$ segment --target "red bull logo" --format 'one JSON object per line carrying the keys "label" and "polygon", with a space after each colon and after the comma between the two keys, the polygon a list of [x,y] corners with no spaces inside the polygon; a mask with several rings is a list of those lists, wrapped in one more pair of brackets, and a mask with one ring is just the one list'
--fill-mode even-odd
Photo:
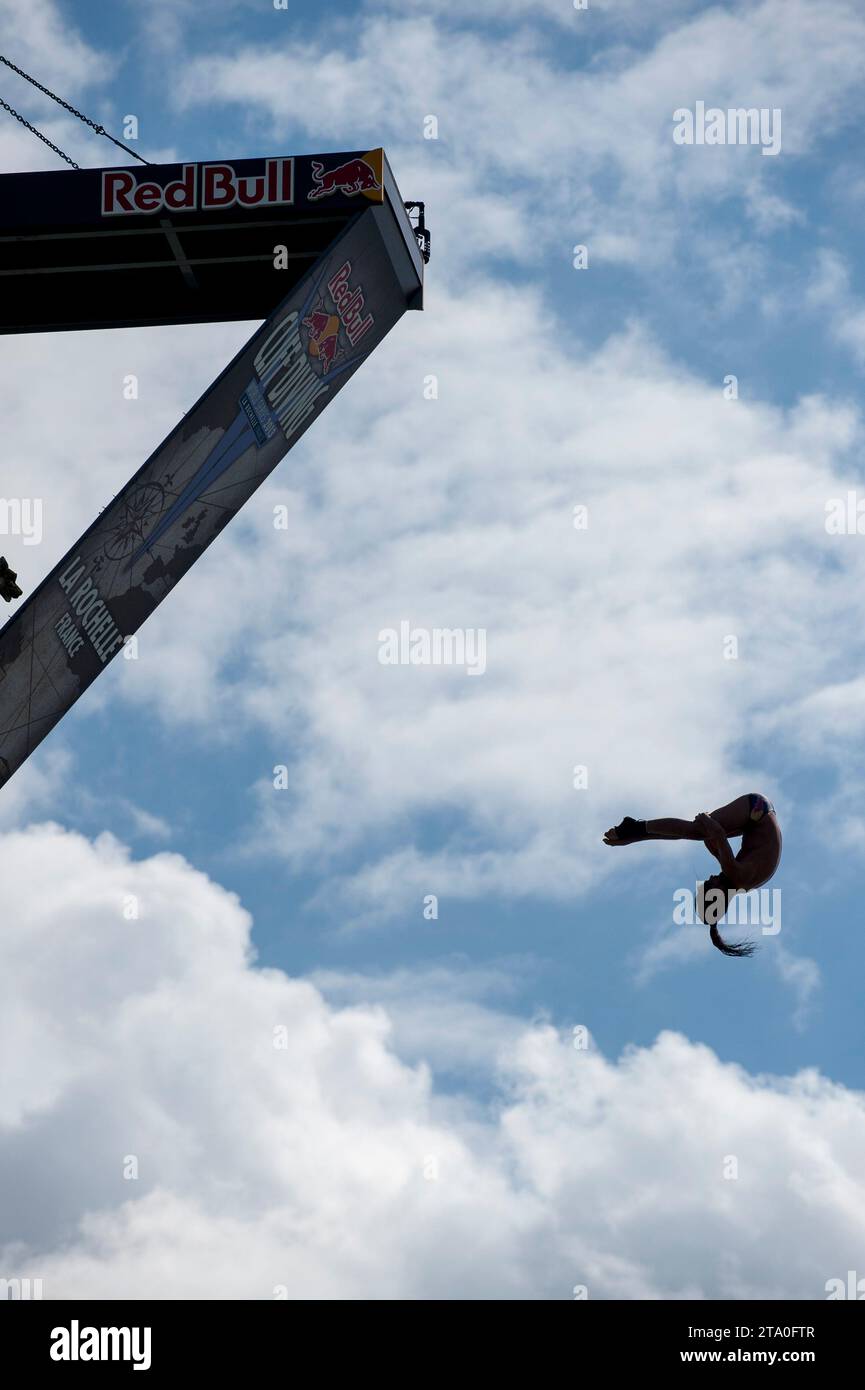
{"label": "red bull logo", "polygon": [[151,180],[139,179],[135,171],[128,169],[106,170],[102,174],[101,211],[103,216],[201,210],[222,210],[233,206],[254,207],[292,204],[294,200],[293,177],[294,162],[292,158],[266,159],[264,173],[252,175],[239,175],[233,165],[220,163],[192,164],[184,165],[181,177],[164,185]]}
{"label": "red bull logo", "polygon": [[334,362],[345,354],[339,345],[339,336],[340,320],[336,314],[329,314],[322,309],[316,309],[301,321],[309,334],[308,353],[321,364],[323,376],[327,374]]}
{"label": "red bull logo", "polygon": [[380,191],[382,186],[372,164],[365,159],[357,157],[325,172],[323,162],[312,160],[311,168],[313,180],[316,186],[308,193],[308,200],[314,201],[338,193],[348,196],[354,196],[360,193]]}
{"label": "red bull logo", "polygon": [[351,347],[355,347],[375,321],[372,312],[366,312],[365,297],[362,285],[351,286],[352,264],[346,260],[327,282],[327,289],[333,304],[334,313],[326,310],[323,298],[301,321],[308,334],[307,349],[309,356],[318,361],[322,368],[322,375],[326,375],[334,364],[346,355],[338,335],[343,331]]}

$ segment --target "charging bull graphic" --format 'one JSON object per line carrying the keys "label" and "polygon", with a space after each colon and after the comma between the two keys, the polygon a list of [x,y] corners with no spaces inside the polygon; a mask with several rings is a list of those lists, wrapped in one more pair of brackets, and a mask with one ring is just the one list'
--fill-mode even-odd
{"label": "charging bull graphic", "polygon": [[327,313],[323,308],[317,308],[301,321],[309,334],[308,353],[317,359],[322,368],[323,375],[327,375],[328,371],[344,354],[339,345],[339,335],[340,321],[337,315]]}
{"label": "charging bull graphic", "polygon": [[380,191],[382,185],[372,164],[361,158],[354,158],[324,173],[324,164],[314,159],[311,166],[312,177],[316,186],[308,193],[308,200],[315,201],[338,192],[346,196],[353,196],[360,193]]}

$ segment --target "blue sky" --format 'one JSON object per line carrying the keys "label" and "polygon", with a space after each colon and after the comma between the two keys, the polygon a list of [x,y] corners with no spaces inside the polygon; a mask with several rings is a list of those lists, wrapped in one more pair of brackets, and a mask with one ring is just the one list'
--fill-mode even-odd
{"label": "blue sky", "polygon": [[[859,899],[863,867],[862,536],[827,536],[825,503],[861,486],[865,287],[858,257],[865,182],[859,157],[865,24],[854,3],[695,3],[501,4],[491,22],[467,19],[457,3],[348,5],[156,4],[0,3],[4,53],[113,130],[136,113],[147,158],[209,158],[385,146],[404,196],[424,198],[434,243],[423,315],[409,315],[145,628],[140,662],[117,661],[4,792],[4,833],[18,861],[25,826],[80,884],[70,901],[100,904],[106,830],[132,853],[130,878],[186,884],[183,920],[207,957],[209,911],[237,944],[249,927],[226,891],[250,914],[257,965],[313,981],[332,1029],[361,1012],[379,1047],[381,1017],[400,1067],[427,1067],[442,1146],[510,1117],[530,1058],[588,1026],[611,1110],[635,1054],[672,1135],[688,1093],[742,1113],[764,1083],[771,1091],[758,1120],[788,1189],[821,1143],[841,1169],[863,1112]],[[1,344],[15,471],[26,467],[46,499],[46,537],[40,547],[3,545],[30,589],[248,336],[251,325],[26,339]],[[672,926],[673,892],[713,870],[701,846],[601,847],[602,832],[624,814],[692,816],[754,789],[772,796],[784,831],[783,926],[750,963],[721,959],[698,928]],[[697,1187],[682,1203],[710,1210],[705,1245],[736,1250],[736,1272],[707,1273],[712,1258],[653,1255],[647,1230],[616,1251],[574,1219],[574,1239],[602,1297],[700,1289],[723,1296],[819,1297],[824,1280],[862,1254],[845,1203],[812,1218],[779,1197],[771,1215],[776,1263],[750,1269],[741,1227]],[[375,663],[376,632],[401,620],[488,629],[488,673],[390,671]],[[671,113],[696,103],[782,109],[783,151],[675,146]],[[0,91],[83,164],[113,163],[111,149],[8,77]],[[74,1269],[37,1228],[19,1235],[35,1263],[97,1291],[121,1269],[92,1235]],[[465,1296],[569,1296],[516,1261],[511,1283],[465,1275]],[[4,169],[53,167],[50,154],[7,120],[0,136]],[[140,1216],[85,1190],[68,1192],[70,1229],[95,1210],[122,1228]],[[15,374],[52,381],[69,423],[62,442]],[[183,977],[193,1018],[201,1000],[177,966],[168,890],[157,936],[167,979]],[[402,1258],[423,1261],[424,1234],[368,1276],[386,1297]],[[184,1174],[164,1171],[141,1202],[184,1201]],[[576,1142],[550,1086],[539,1130]],[[140,374],[143,398],[131,409],[114,387],[120,369]],[[212,1087],[227,1103],[237,1079],[212,1054]],[[779,1233],[801,1220],[803,1253],[794,1270]],[[571,1196],[532,1189],[561,1225]],[[295,519],[287,539],[274,534],[270,514],[284,500]],[[652,1166],[624,1121],[615,1149]],[[325,1290],[355,1297],[361,1285],[344,1269]],[[290,791],[273,792],[271,768],[288,764]],[[589,530],[573,531],[572,508],[589,504]],[[574,764],[589,767],[589,790],[571,789]],[[439,895],[439,920],[423,919],[424,894]],[[571,267],[574,245],[589,246],[589,269]],[[61,853],[46,820],[74,833]],[[681,1100],[666,1096],[666,1068],[679,1076]],[[426,374],[439,376],[439,399],[423,400]],[[738,636],[738,661],[720,655],[727,634]],[[422,138],[427,115],[438,117],[439,139]],[[724,400],[724,377],[733,373],[740,399]],[[799,1157],[790,1132],[812,1125]],[[526,1194],[502,1197],[510,1218]],[[817,1116],[843,1100],[845,1119]]]}

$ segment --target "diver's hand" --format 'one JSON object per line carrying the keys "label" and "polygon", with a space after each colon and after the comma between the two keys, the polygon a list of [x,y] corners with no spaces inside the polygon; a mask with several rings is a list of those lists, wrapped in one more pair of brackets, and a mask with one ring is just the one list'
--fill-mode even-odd
{"label": "diver's hand", "polygon": [[727,838],[721,825],[707,813],[700,813],[695,819],[703,834],[704,841],[707,847],[714,855],[721,844],[727,846]]}

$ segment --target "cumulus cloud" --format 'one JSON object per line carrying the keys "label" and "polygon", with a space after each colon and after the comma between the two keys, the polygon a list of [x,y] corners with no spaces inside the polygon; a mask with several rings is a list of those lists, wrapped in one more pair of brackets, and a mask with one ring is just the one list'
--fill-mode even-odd
{"label": "cumulus cloud", "polygon": [[821,975],[819,967],[813,959],[797,955],[780,944],[773,958],[778,973],[783,982],[791,988],[796,1002],[793,1017],[794,1024],[799,1031],[803,1031],[815,1002],[815,996],[820,987]]}
{"label": "cumulus cloud", "polygon": [[3,786],[3,796],[0,800],[0,830],[24,824],[33,817],[54,816],[57,812],[59,791],[73,782],[74,764],[69,751],[61,744],[55,743],[46,749],[43,757],[38,760],[31,759],[10,782]]}
{"label": "cumulus cloud", "polygon": [[[583,38],[594,36],[598,22],[633,33],[664,26],[694,11],[698,5],[698,0],[654,0],[650,5],[644,0],[497,0],[495,12],[483,17],[496,24],[548,21],[576,37]],[[421,0],[366,0],[366,8],[375,11],[386,9],[401,12],[434,13],[453,21],[471,22],[459,0],[436,0],[433,7]]]}
{"label": "cumulus cloud", "polygon": [[[387,833],[387,849],[324,890],[344,908],[387,915],[429,891],[574,894],[607,870],[611,860],[599,837],[625,806],[635,814],[690,814],[745,784],[772,782],[770,768],[739,763],[739,741],[751,718],[786,706],[792,692],[818,688],[832,661],[824,616],[849,601],[844,571],[861,560],[849,547],[829,569],[830,541],[823,528],[824,500],[838,485],[839,463],[859,432],[855,416],[814,399],[787,413],[739,401],[678,371],[640,331],[617,337],[581,362],[551,350],[551,314],[535,294],[512,292],[504,306],[480,287],[464,312],[465,346],[451,346],[438,402],[419,402],[375,420],[364,403],[356,448],[346,448],[344,429],[322,438],[309,481],[315,501],[294,496],[297,528],[261,547],[259,577],[277,562],[292,576],[290,590],[264,585],[291,617],[256,649],[254,686],[243,707],[277,734],[291,772],[287,791],[274,791],[269,767],[260,778],[261,834],[299,865],[311,856],[332,864],[376,828]],[[403,621],[487,630],[487,672],[479,678],[451,668],[386,667],[378,663],[378,633]],[[400,350],[400,376],[416,355],[416,381],[444,349],[448,315],[435,313],[424,344]],[[489,364],[475,361],[471,345],[486,329],[501,355],[495,395],[479,414]],[[420,814],[456,809],[466,834],[437,842],[416,827]],[[395,344],[382,350],[375,386],[398,395]],[[398,438],[424,437],[423,451],[402,459]],[[574,530],[574,506],[588,507],[587,529]],[[587,767],[588,788],[575,791],[574,769]],[[738,643],[736,660],[724,660],[729,636]],[[826,563],[825,585],[810,579]],[[782,615],[773,595],[789,596]]]}
{"label": "cumulus cloud", "polygon": [[[783,727],[791,692],[819,703],[851,649],[847,625],[861,577],[859,556],[831,545],[822,526],[826,499],[844,488],[862,432],[852,408],[813,397],[784,412],[744,396],[739,402],[673,357],[639,321],[595,345],[581,339],[559,301],[472,270],[457,280],[451,248],[489,203],[486,193],[468,219],[458,201],[444,207],[445,256],[431,276],[425,315],[408,317],[200,565],[141,632],[139,661],[116,664],[80,706],[84,718],[121,696],[213,739],[228,738],[236,720],[267,732],[273,756],[254,770],[260,816],[249,843],[331,871],[318,899],[351,920],[381,920],[434,887],[464,898],[491,892],[573,896],[610,870],[599,832],[627,808],[686,814],[755,783],[773,791],[770,771],[741,752],[745,729]],[[372,121],[398,133],[407,73],[423,73],[416,113],[442,97],[456,143],[472,140],[472,180],[494,197],[505,147],[527,188],[541,175],[545,148],[581,178],[617,159],[623,200],[636,217],[642,196],[681,207],[712,192],[689,174],[655,120],[681,100],[680,73],[731,101],[741,72],[758,98],[783,88],[803,123],[798,149],[839,121],[862,18],[838,2],[817,22],[806,7],[777,50],[767,42],[779,12],[769,0],[755,8],[702,13],[595,71],[574,73],[518,26],[504,39],[496,72],[483,58],[483,38],[469,29],[452,43],[441,17],[368,14],[351,49],[334,26],[327,50],[342,79],[328,83],[314,120],[335,135],[374,99]],[[8,556],[29,590],[191,403],[250,330],[237,325],[0,343],[9,456],[47,506],[45,540],[38,550],[9,537]],[[207,55],[192,67],[182,101],[249,102],[276,125],[313,119],[285,67],[323,61],[322,39],[297,49]],[[488,637],[487,674],[474,680],[458,670],[382,667],[378,633],[402,622],[484,630]],[[578,148],[555,111],[577,99],[585,115]],[[440,177],[457,179],[463,154],[443,141]],[[511,248],[536,246],[518,215],[505,234]],[[450,833],[438,837],[421,823],[427,814],[451,813]],[[53,410],[36,410],[20,382],[39,382]],[[607,200],[599,228],[628,237]],[[274,792],[272,767],[289,765],[289,790]],[[289,531],[273,530],[272,506],[287,505]],[[139,401],[122,398],[127,373],[140,377]],[[707,150],[729,171],[744,151]],[[767,194],[763,214],[783,221],[788,213]],[[574,506],[588,506],[588,529],[574,530]],[[723,661],[723,642],[738,640],[738,661]],[[428,375],[438,378],[438,399],[422,398]],[[588,767],[588,789],[573,788],[578,766]],[[746,196],[758,198],[751,164]]]}
{"label": "cumulus cloud", "polygon": [[[706,219],[732,197],[762,236],[803,224],[798,190],[754,150],[677,150],[670,138],[673,108],[695,101],[783,106],[785,157],[809,153],[856,112],[865,32],[858,6],[788,0],[699,11],[691,4],[593,4],[594,16],[541,0],[547,28],[530,32],[538,7],[506,0],[495,17],[510,27],[490,65],[488,37],[451,2],[384,10],[285,47],[210,43],[191,66],[181,43],[200,6],[147,7],[146,41],[190,71],[164,66],[183,115],[224,107],[252,149],[387,142],[405,193],[426,196],[437,243],[424,316],[409,317],[141,634],[138,663],[116,663],[80,705],[83,719],[123,702],[215,742],[255,728],[269,743],[248,848],[327,875],[315,899],[351,926],[389,919],[425,895],[573,898],[614,869],[646,879],[645,860],[612,860],[599,835],[620,814],[687,814],[753,785],[777,795],[764,734],[838,762],[863,740],[855,683],[863,560],[823,528],[825,501],[855,483],[861,424],[853,407],[813,396],[783,410],[761,402],[744,379],[738,402],[638,321],[593,336],[569,267],[571,243],[588,239],[595,265],[649,270],[656,286],[683,262],[706,278],[712,318],[745,301],[769,263],[765,247]],[[305,981],[254,967],[249,918],[238,901],[174,853],[136,861],[112,835],[92,842],[45,825],[0,838],[5,901],[0,951],[0,1181],[8,1193],[0,1277],[43,1277],[48,1297],[316,1297],[566,1297],[581,1283],[593,1297],[819,1298],[861,1251],[863,1098],[810,1070],[793,1077],[752,1076],[676,1033],[612,1059],[573,1046],[572,1020],[526,1022],[508,1011],[513,976],[531,962],[445,963],[387,975],[321,970]],[[0,341],[6,459],[47,507],[42,548],[2,537],[29,590],[193,401],[251,330],[234,326]],[[381,666],[378,634],[401,621],[487,631],[487,673]],[[34,53],[52,39],[41,74],[68,96],[93,90],[106,69],[51,5],[0,2]],[[46,812],[73,777],[61,730],[2,793],[3,827]],[[633,961],[639,982],[707,947],[704,933],[658,934]],[[821,983],[817,963],[770,944],[803,1026]],[[615,41],[580,73],[559,47],[566,15],[571,30],[602,17]],[[809,308],[832,314],[850,289],[843,263],[824,259]],[[50,116],[44,129],[85,163],[100,159],[83,126]],[[0,138],[3,167],[35,167],[41,147],[11,125]],[[835,802],[850,847],[865,844],[853,778]],[[116,799],[105,810],[164,840],[165,818]],[[546,291],[492,276],[503,258],[548,274]],[[693,877],[693,847],[671,847],[656,871]],[[441,140],[421,143],[421,121],[438,112]],[[288,790],[274,790],[271,763],[289,765]],[[123,376],[139,376],[139,402],[123,400]],[[570,288],[551,293],[548,272],[560,265]],[[274,504],[288,507],[289,530],[273,530]],[[327,70],[314,103],[305,79]]]}
{"label": "cumulus cloud", "polygon": [[[77,105],[86,97],[97,102],[97,108],[87,113],[93,118],[101,117],[107,122],[115,115],[100,95],[118,67],[115,57],[107,51],[94,48],[83,38],[72,18],[53,0],[0,0],[0,28],[5,56],[18,67],[65,100]],[[5,66],[0,67],[3,98],[81,166],[99,163],[100,139],[22,77]],[[0,168],[5,172],[58,168],[58,156],[3,112],[0,124]]]}
{"label": "cumulus cloud", "polygon": [[[4,53],[11,61],[47,86],[55,83],[79,94],[98,77],[104,80],[106,63],[110,63],[109,55],[94,48],[85,41],[60,5],[51,0],[0,0],[0,25],[4,33]],[[20,81],[4,66],[4,82]],[[34,88],[19,88],[16,84],[16,91],[31,91],[34,100],[48,100],[36,95]],[[37,64],[39,72],[32,70]]]}
{"label": "cumulus cloud", "polygon": [[[17,534],[2,535],[2,548],[28,594],[191,406],[250,333],[253,325],[210,325],[0,337],[0,392],[6,425],[3,499],[23,496],[40,509],[41,527],[36,541]],[[127,388],[133,377],[137,390],[133,399]]]}
{"label": "cumulus cloud", "polygon": [[[730,218],[714,231],[707,219],[730,198],[739,199],[761,234],[802,220],[795,190],[784,192],[785,160],[794,162],[853,121],[862,104],[858,77],[865,44],[865,23],[858,7],[847,0],[830,0],[816,9],[808,0],[764,0],[756,5],[699,9],[676,5],[614,7],[623,21],[651,13],[647,44],[623,47],[611,41],[591,67],[581,65],[582,49],[563,50],[556,30],[524,25],[502,31],[495,39],[495,63],[489,62],[490,35],[450,8],[382,15],[377,9],[343,27],[331,18],[324,34],[300,39],[295,32],[234,51],[204,53],[178,75],[172,89],[181,111],[222,104],[241,112],[248,127],[281,139],[301,128],[318,142],[388,144],[403,188],[421,187],[437,229],[437,273],[461,274],[467,262],[502,255],[527,262],[564,257],[572,240],[589,243],[599,258],[658,276],[684,259],[698,261],[715,290],[721,278],[717,257],[732,247],[741,260],[753,248]],[[678,147],[673,140],[673,112],[699,101],[722,108],[765,107],[782,111],[784,160],[763,159],[753,147]],[[544,14],[564,20],[577,36],[594,20],[558,0]],[[438,121],[438,139],[422,138],[429,115]],[[309,102],[308,75],[327,73]],[[522,12],[517,3],[495,11],[497,21]]]}
{"label": "cumulus cloud", "polygon": [[[753,785],[777,794],[772,768],[743,758],[740,741],[746,728],[796,729],[795,710],[828,707],[839,663],[848,662],[863,561],[857,548],[824,531],[825,499],[844,493],[861,426],[853,409],[811,397],[786,412],[755,401],[725,399],[722,387],[682,368],[637,324],[590,351],[539,292],[477,281],[467,302],[437,290],[425,316],[409,316],[381,348],[367,379],[354,381],[141,633],[138,662],[117,662],[80,707],[91,716],[118,696],[219,741],[239,726],[265,732],[271,756],[251,772],[260,809],[249,847],[278,851],[296,867],[328,866],[320,900],[346,917],[380,921],[428,892],[574,895],[613,867],[599,835],[623,814],[691,814]],[[48,499],[42,548],[15,543],[9,557],[30,588],[194,398],[248,326],[166,335],[124,333],[75,364],[79,345],[61,337],[41,344],[42,378],[56,383],[71,424],[61,438],[42,411],[13,410],[9,447],[34,461],[33,484]],[[455,667],[382,666],[379,633],[403,623],[487,632],[486,672],[476,678]],[[8,359],[7,388],[37,355],[26,339]],[[427,813],[451,813],[450,832],[438,837],[420,825]],[[123,375],[140,375],[139,401],[123,400]],[[273,766],[289,766],[288,789],[274,790]],[[288,530],[273,529],[276,504],[287,507]],[[433,370],[439,398],[425,400],[422,385]],[[576,767],[587,768],[588,788],[574,789]],[[574,529],[577,506],[587,507],[587,526]],[[737,660],[724,659],[729,637],[737,639]],[[69,470],[68,456],[87,460],[87,468]]]}
{"label": "cumulus cloud", "polygon": [[811,308],[826,313],[828,331],[836,340],[850,351],[860,368],[865,365],[865,300],[853,290],[849,268],[843,256],[833,248],[822,248],[817,253],[814,271],[806,292],[806,300]]}
{"label": "cumulus cloud", "polygon": [[[349,40],[334,22],[326,37],[201,56],[177,90],[185,110],[216,102],[243,107],[279,135],[313,120],[302,82],[285,80],[292,70],[338,72],[315,105],[315,128],[336,140],[367,111],[371,140],[393,135],[405,171],[440,181],[439,247],[425,316],[403,322],[361,385],[354,384],[223,539],[205,582],[191,577],[142,635],[142,660],[91,697],[88,709],[118,690],[178,721],[225,732],[230,709],[271,732],[274,760],[291,766],[288,794],[274,795],[271,765],[258,769],[260,824],[251,838],[300,865],[327,863],[336,870],[322,896],[361,920],[385,917],[434,883],[461,897],[493,890],[573,895],[607,870],[595,832],[634,800],[651,812],[662,784],[674,811],[737,792],[741,779],[767,784],[766,769],[743,760],[740,731],[785,709],[792,687],[816,698],[842,653],[825,649],[835,616],[848,610],[860,562],[847,552],[836,576],[821,524],[826,497],[840,487],[861,434],[852,410],[814,397],[785,413],[746,399],[735,403],[663,350],[639,325],[592,347],[579,340],[557,302],[477,273],[481,253],[537,254],[537,224],[526,214],[550,156],[585,213],[599,238],[639,259],[649,223],[654,247],[681,233],[682,211],[738,189],[763,230],[797,221],[799,209],[765,184],[766,164],[742,150],[676,150],[668,136],[672,109],[695,96],[783,105],[786,150],[805,152],[849,115],[862,18],[847,4],[797,14],[766,4],[674,16],[644,50],[617,50],[593,70],[576,73],[519,24],[502,39],[494,72],[470,23],[451,35],[445,10],[396,18],[371,10]],[[403,619],[488,630],[489,672],[475,683],[449,670],[384,670],[375,660],[379,631]],[[147,363],[148,421],[169,425],[190,399],[188,343],[161,335]],[[702,263],[722,265],[734,300],[748,289],[738,250],[700,241]],[[443,139],[424,146],[404,122],[438,106],[444,114]],[[418,831],[418,817],[450,809],[458,818],[446,844]],[[120,428],[119,411],[90,445],[100,477],[107,477],[107,434]],[[387,847],[346,868],[368,833],[388,836]],[[275,535],[269,510],[276,499],[289,507],[290,531]],[[732,633],[740,643],[740,663],[720,662],[721,642]],[[591,762],[588,795],[574,794],[573,767]],[[424,402],[420,384],[432,370],[440,380],[439,400]],[[573,505],[589,505],[589,530],[573,532]],[[801,555],[829,571],[819,593]],[[558,112],[582,111],[578,142]],[[545,226],[556,224],[554,204],[543,202]]]}
{"label": "cumulus cloud", "polygon": [[[590,1298],[822,1298],[826,1281],[855,1266],[863,1237],[861,1155],[865,1134],[864,1098],[810,1071],[789,1078],[751,1076],[676,1033],[608,1060],[570,1026],[523,1025],[495,1007],[477,1028],[484,995],[502,988],[502,966],[476,981],[480,1001],[444,990],[447,964],[426,978],[320,977],[319,985],[255,967],[249,945],[250,919],[236,899],[173,854],[136,861],[109,835],[93,841],[46,826],[0,838],[5,907],[0,949],[0,1027],[5,1061],[0,1099],[0,1180],[17,1198],[5,1208],[2,1277],[42,1278],[45,1297],[272,1298],[276,1289],[301,1298],[571,1298],[574,1285],[587,1285]],[[482,1039],[469,1064],[486,1072],[491,1099],[481,1104],[458,1087],[439,1088],[437,1066],[453,1066],[453,1054],[428,1062],[428,1038],[451,1027]],[[423,1019],[412,1035],[408,1015],[420,1000]]]}

